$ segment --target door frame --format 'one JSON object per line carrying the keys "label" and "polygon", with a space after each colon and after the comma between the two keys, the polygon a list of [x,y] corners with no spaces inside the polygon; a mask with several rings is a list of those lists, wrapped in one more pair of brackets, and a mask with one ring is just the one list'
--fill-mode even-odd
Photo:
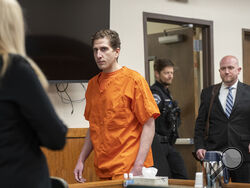
{"label": "door frame", "polygon": [[247,66],[247,62],[246,62],[247,60],[246,55],[247,57],[246,53],[247,54],[245,50],[245,40],[247,39],[245,39],[247,35],[250,36],[250,29],[243,28],[242,31],[242,57],[243,63],[242,61],[243,73],[243,82],[245,82],[244,75],[248,74],[246,73],[244,67]]}
{"label": "door frame", "polygon": [[173,16],[160,14],[153,13],[143,12],[143,21],[144,43],[144,53],[145,69],[145,73],[146,79],[149,83],[149,79],[148,50],[147,29],[147,21],[162,23],[177,24],[192,24],[195,26],[201,27],[202,29],[202,34],[203,38],[202,42],[203,52],[203,86],[204,88],[209,86],[214,83],[214,55],[213,50],[214,52],[213,43],[213,21],[198,19],[189,18]]}

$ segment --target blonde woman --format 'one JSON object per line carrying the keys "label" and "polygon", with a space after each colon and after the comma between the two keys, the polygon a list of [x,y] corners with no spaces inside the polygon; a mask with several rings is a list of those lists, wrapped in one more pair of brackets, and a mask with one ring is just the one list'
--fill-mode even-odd
{"label": "blonde woman", "polygon": [[17,187],[34,188],[51,188],[46,160],[40,148],[42,146],[52,149],[62,149],[65,143],[65,135],[67,131],[67,127],[63,123],[58,117],[53,108],[45,91],[48,84],[46,78],[35,63],[26,56],[24,41],[24,22],[21,8],[16,0],[0,0],[0,187],[7,188]]}

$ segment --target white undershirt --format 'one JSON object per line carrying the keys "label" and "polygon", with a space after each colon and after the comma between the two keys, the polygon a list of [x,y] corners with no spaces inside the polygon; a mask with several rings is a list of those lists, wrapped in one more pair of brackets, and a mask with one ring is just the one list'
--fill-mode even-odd
{"label": "white undershirt", "polygon": [[[220,89],[219,98],[219,99],[224,110],[225,112],[226,104],[226,99],[229,91],[228,86],[226,86],[223,82]],[[232,88],[233,103],[234,103],[237,89],[238,80],[237,79],[236,83],[231,86]]]}

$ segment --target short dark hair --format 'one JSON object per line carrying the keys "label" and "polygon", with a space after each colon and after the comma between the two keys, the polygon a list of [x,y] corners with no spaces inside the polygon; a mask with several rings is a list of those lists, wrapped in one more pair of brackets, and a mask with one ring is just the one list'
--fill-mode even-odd
{"label": "short dark hair", "polygon": [[169,59],[165,59],[163,58],[161,59],[156,59],[154,63],[154,70],[158,72],[159,73],[166,67],[174,67],[174,63]]}
{"label": "short dark hair", "polygon": [[92,43],[92,47],[93,47],[94,41],[100,39],[105,38],[105,37],[109,39],[110,45],[112,48],[114,50],[118,48],[120,48],[121,44],[119,36],[117,32],[113,30],[108,29],[105,29],[98,31],[93,35],[91,39]]}

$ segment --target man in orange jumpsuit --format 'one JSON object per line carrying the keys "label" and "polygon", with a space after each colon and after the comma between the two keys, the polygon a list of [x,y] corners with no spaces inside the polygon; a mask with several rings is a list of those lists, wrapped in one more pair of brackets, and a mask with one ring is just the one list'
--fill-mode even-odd
{"label": "man in orange jumpsuit", "polygon": [[83,148],[80,155],[74,171],[75,179],[79,182],[87,181],[82,176],[84,168],[84,162],[93,149],[95,156],[94,165],[98,176],[102,179],[122,179],[124,173],[133,173],[134,176],[142,174],[142,166],[148,167],[153,166],[153,162],[151,149],[151,145],[155,130],[154,119],[160,115],[159,111],[148,85],[146,81],[139,73],[118,64],[118,59],[120,51],[120,39],[116,31],[108,30],[101,30],[94,34],[92,38],[92,44],[95,61],[98,67],[102,72],[95,76],[89,81],[86,96],[85,119],[89,121],[89,127]]}

